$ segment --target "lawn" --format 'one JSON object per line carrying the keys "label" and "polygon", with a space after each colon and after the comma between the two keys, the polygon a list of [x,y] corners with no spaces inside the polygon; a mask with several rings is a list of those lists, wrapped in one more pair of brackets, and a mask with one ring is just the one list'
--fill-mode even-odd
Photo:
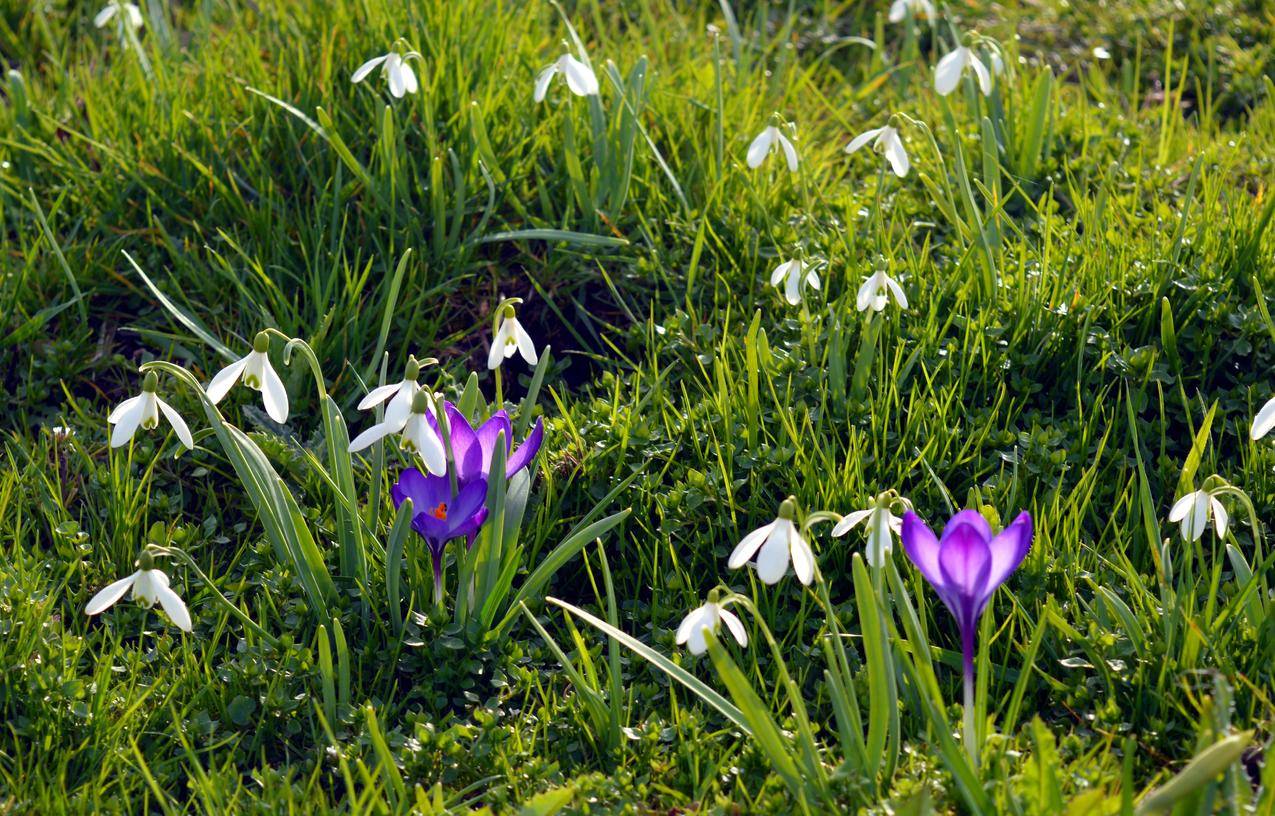
{"label": "lawn", "polygon": [[0,378],[4,466],[0,471],[0,814],[800,813],[1275,814],[1275,432],[1275,17],[1264,1],[782,2],[248,0],[0,3]]}

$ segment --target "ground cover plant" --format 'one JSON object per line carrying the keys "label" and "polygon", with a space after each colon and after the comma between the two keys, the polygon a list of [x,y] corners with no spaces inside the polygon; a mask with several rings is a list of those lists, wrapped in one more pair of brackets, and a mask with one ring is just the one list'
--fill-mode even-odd
{"label": "ground cover plant", "polygon": [[0,481],[0,813],[1275,813],[1275,618],[1275,319],[1274,17],[1262,2],[661,2],[292,0],[288,3],[53,0],[0,6],[0,316],[5,462]]}

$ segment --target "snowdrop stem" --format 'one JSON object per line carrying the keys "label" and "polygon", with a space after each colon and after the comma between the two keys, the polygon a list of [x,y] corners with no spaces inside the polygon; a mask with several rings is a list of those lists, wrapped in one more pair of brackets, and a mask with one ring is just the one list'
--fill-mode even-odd
{"label": "snowdrop stem", "polygon": [[502,371],[503,367],[498,367],[494,370],[495,382],[495,405],[499,408],[504,407],[503,392],[503,384]]}
{"label": "snowdrop stem", "polygon": [[175,547],[159,546],[151,545],[149,551],[154,555],[166,556],[180,561],[193,571],[197,577],[212,593],[217,601],[232,615],[263,640],[272,646],[278,646],[278,640],[267,632],[238,607],[226,598],[200,568],[191,556],[182,549]]}
{"label": "snowdrop stem", "polygon": [[308,363],[315,378],[317,390],[321,401],[328,396],[320,364],[316,354],[311,346],[304,340],[300,338],[290,338],[277,330],[267,329],[266,331],[286,341],[284,352],[284,364],[289,366],[293,350],[299,350],[302,356]]}

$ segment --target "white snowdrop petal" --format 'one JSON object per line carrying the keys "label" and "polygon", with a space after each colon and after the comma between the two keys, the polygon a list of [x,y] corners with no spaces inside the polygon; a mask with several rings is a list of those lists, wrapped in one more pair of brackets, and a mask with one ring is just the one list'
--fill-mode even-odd
{"label": "white snowdrop petal", "polygon": [[885,155],[897,177],[902,178],[906,176],[910,168],[910,162],[901,140],[896,133],[891,133],[886,141],[884,149]]}
{"label": "white snowdrop petal", "polygon": [[261,390],[263,401],[267,414],[275,421],[282,424],[287,421],[289,410],[289,403],[286,389],[280,377],[267,360],[263,366]]}
{"label": "white snowdrop petal", "polygon": [[719,609],[718,612],[720,619],[725,625],[740,646],[745,648],[748,644],[748,638],[746,629],[738,617],[733,613],[726,609]]}
{"label": "white snowdrop petal", "polygon": [[1275,429],[1275,398],[1271,398],[1260,410],[1254,419],[1251,431],[1251,438],[1255,440],[1261,439],[1273,429]]}
{"label": "white snowdrop petal", "polygon": [[372,426],[358,435],[349,443],[348,452],[355,453],[364,449],[387,436],[398,431],[402,428],[402,424],[394,425],[387,421]]}
{"label": "white snowdrop petal", "polygon": [[854,153],[866,144],[876,138],[885,128],[876,128],[865,132],[854,138],[845,148],[845,153]]}
{"label": "white snowdrop petal", "polygon": [[184,601],[170,588],[165,586],[156,588],[158,600],[162,608],[177,627],[187,632],[192,632],[192,621]]}
{"label": "white snowdrop petal", "polygon": [[992,78],[988,70],[980,59],[971,52],[968,58],[969,64],[973,69],[978,81],[981,91],[985,96],[991,94],[992,90]]}
{"label": "white snowdrop petal", "polygon": [[93,20],[95,27],[102,28],[115,16],[119,9],[117,3],[111,2],[97,13]]}
{"label": "white snowdrop petal", "polygon": [[377,406],[398,393],[402,385],[401,383],[393,383],[380,386],[371,390],[357,405],[358,410],[365,411]]}
{"label": "white snowdrop petal", "polygon": [[186,423],[177,411],[164,401],[157,399],[158,406],[173,428],[182,444],[189,450],[193,450],[194,446],[192,435]]}
{"label": "white snowdrop petal", "polygon": [[212,403],[217,404],[227,395],[229,391],[241,376],[248,362],[248,357],[244,357],[226,366],[216,374],[205,389],[206,394]]}
{"label": "white snowdrop petal", "polygon": [[351,83],[360,83],[378,66],[385,62],[389,55],[385,54],[368,60],[357,68],[351,78]]}
{"label": "white snowdrop petal", "polygon": [[85,613],[91,616],[99,614],[120,600],[133,584],[140,573],[136,572],[126,577],[110,584],[95,594],[85,607]]}
{"label": "white snowdrop petal", "polygon": [[1174,522],[1182,520],[1186,515],[1189,509],[1193,506],[1195,498],[1195,492],[1187,494],[1176,501],[1169,513],[1168,519]]}
{"label": "white snowdrop petal", "polygon": [[775,523],[774,527],[759,551],[757,557],[757,575],[766,584],[773,585],[783,578],[787,571],[790,558],[789,536],[787,528],[781,519]]}
{"label": "white snowdrop petal", "polygon": [[1213,517],[1215,529],[1219,540],[1225,538],[1229,522],[1229,516],[1228,512],[1222,503],[1216,497],[1210,497],[1210,505]]}
{"label": "white snowdrop petal", "polygon": [[962,47],[955,50],[944,56],[936,66],[934,75],[936,92],[941,95],[947,95],[954,91],[959,83],[965,64],[967,50]]}
{"label": "white snowdrop petal", "polygon": [[728,560],[728,568],[737,569],[751,559],[757,550],[768,537],[776,525],[774,521],[752,531],[742,539],[733,551]]}
{"label": "white snowdrop petal", "polygon": [[860,524],[872,514],[874,510],[870,509],[855,511],[844,516],[833,528],[831,534],[835,537],[841,537]]}
{"label": "white snowdrop petal", "polygon": [[791,141],[780,132],[776,131],[777,138],[787,160],[788,169],[792,172],[797,172],[799,164],[797,151]]}
{"label": "white snowdrop petal", "polygon": [[585,63],[569,55],[564,55],[560,66],[570,91],[579,96],[586,96],[598,94],[599,89],[598,82],[594,73]]}
{"label": "white snowdrop petal", "polygon": [[748,149],[746,159],[748,166],[754,169],[759,167],[770,151],[773,141],[779,132],[772,126],[765,129],[753,140]]}
{"label": "white snowdrop petal", "polygon": [[531,338],[521,324],[514,320],[513,330],[519,353],[528,364],[534,366],[538,364],[538,354]]}
{"label": "white snowdrop petal", "polygon": [[110,437],[110,446],[114,448],[122,446],[132,439],[141,423],[146,412],[145,403],[139,395],[127,410],[115,415],[115,424]]}
{"label": "white snowdrop petal", "polygon": [[119,422],[121,418],[131,410],[141,401],[142,397],[139,395],[125,400],[116,406],[108,416],[108,422],[113,424]]}
{"label": "white snowdrop petal", "polygon": [[541,71],[536,78],[533,98],[536,103],[542,102],[546,97],[548,88],[557,71],[556,63]]}

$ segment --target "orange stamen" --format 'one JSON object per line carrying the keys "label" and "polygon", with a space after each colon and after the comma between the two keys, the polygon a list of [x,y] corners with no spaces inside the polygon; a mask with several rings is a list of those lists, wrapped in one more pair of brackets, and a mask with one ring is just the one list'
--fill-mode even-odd
{"label": "orange stamen", "polygon": [[447,503],[439,503],[437,507],[429,512],[437,519],[446,521],[447,517]]}

